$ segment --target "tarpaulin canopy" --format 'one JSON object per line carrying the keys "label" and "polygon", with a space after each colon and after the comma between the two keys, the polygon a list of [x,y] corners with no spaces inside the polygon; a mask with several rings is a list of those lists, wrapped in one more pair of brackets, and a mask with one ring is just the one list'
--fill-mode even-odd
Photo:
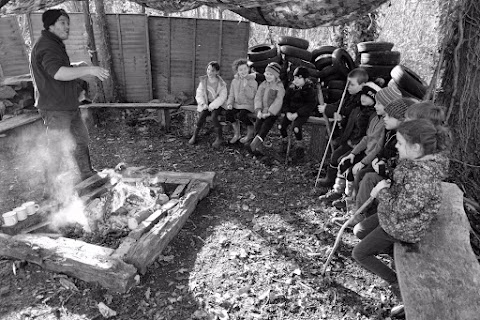
{"label": "tarpaulin canopy", "polygon": [[[220,0],[129,0],[142,5],[165,12],[176,12],[190,10],[205,5],[230,10],[253,22],[265,25],[298,28],[311,28],[319,26],[336,25],[353,20],[372,11],[389,0]],[[62,3],[65,0],[0,0],[0,15],[19,14],[40,10]]]}

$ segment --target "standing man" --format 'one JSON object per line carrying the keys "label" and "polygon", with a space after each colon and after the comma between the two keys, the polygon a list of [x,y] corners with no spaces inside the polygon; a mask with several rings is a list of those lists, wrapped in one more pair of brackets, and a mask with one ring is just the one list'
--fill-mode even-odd
{"label": "standing man", "polygon": [[81,117],[79,106],[79,95],[82,90],[79,84],[79,79],[83,77],[92,76],[96,77],[102,81],[109,77],[108,70],[95,66],[90,66],[83,62],[72,66],[63,41],[69,38],[70,23],[69,16],[63,9],[46,10],[42,16],[44,29],[32,50],[30,59],[32,73],[38,93],[36,97],[36,105],[46,127],[48,142],[48,157],[47,180],[50,185],[49,188],[63,188],[57,184],[60,175],[67,172],[72,164],[77,166],[80,173],[81,181],[95,174],[91,164],[88,145],[89,141],[88,131]]}

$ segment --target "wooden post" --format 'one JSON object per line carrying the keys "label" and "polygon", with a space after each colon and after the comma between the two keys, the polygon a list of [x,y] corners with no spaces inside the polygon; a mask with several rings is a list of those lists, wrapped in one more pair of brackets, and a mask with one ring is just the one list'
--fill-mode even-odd
{"label": "wooden post", "polygon": [[169,43],[168,48],[169,48],[168,55],[166,58],[167,64],[167,80],[168,78],[167,85],[167,93],[170,94],[171,92],[171,53],[172,49],[171,46],[172,30],[172,26],[171,17],[168,17],[168,39]]}
{"label": "wooden post", "polygon": [[[89,0],[85,0],[83,3],[83,11],[84,15],[85,27],[87,34],[87,48],[91,61],[94,66],[99,66],[98,52],[97,51],[94,34],[91,18],[91,15],[89,5]],[[102,101],[100,102],[105,102],[106,100],[103,83],[95,77],[95,83],[102,96]]]}
{"label": "wooden post", "polygon": [[120,15],[116,14],[117,29],[117,33],[119,44],[120,63],[121,69],[121,74],[122,78],[121,81],[121,85],[123,89],[123,93],[126,98],[127,94],[126,77],[125,71],[125,67],[123,51],[123,41],[122,37],[121,26]]}
{"label": "wooden post", "polygon": [[109,31],[107,23],[104,5],[103,0],[94,0],[96,9],[97,17],[97,23],[99,30],[101,47],[104,49],[104,55],[105,59],[104,64],[105,64],[105,68],[109,70],[110,74],[110,78],[112,89],[112,99],[116,102],[123,100],[120,95],[118,91],[118,87],[117,78],[113,68],[112,50],[110,40]]}
{"label": "wooden post", "polygon": [[[153,86],[152,82],[153,82],[152,78],[151,63],[150,47],[149,32],[149,19],[147,15],[145,15],[145,39],[146,49],[147,69],[147,77],[149,89],[149,100],[153,100]],[[144,8],[145,8],[143,4],[142,6]]]}
{"label": "wooden post", "polygon": [[195,72],[196,70],[196,58],[197,38],[197,19],[194,19],[193,34],[193,39],[194,37],[193,44],[193,50],[192,55],[193,59],[192,64],[192,72],[191,76],[192,80],[192,92],[195,92],[196,88],[195,86],[196,80]]}
{"label": "wooden post", "polygon": [[442,203],[439,211],[429,230],[422,240],[415,246],[406,246],[395,242],[394,251],[396,269],[407,319],[423,320],[438,319],[478,319],[480,312],[480,266],[470,244],[470,225],[463,207],[463,195],[461,191],[455,184],[447,183],[442,183]]}

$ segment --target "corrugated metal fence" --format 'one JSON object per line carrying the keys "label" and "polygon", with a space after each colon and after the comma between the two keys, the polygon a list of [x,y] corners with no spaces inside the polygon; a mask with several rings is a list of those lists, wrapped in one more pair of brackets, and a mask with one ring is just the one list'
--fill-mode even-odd
{"label": "corrugated metal fence", "polygon": [[[155,98],[162,99],[167,94],[184,92],[189,95],[193,95],[198,84],[198,77],[204,74],[206,65],[210,60],[218,60],[221,65],[221,76],[228,82],[234,77],[230,66],[234,60],[241,57],[246,57],[250,27],[248,22],[149,16],[134,14],[108,14],[107,20],[112,51],[113,63],[122,94],[127,102],[144,102]],[[83,13],[71,13],[70,34],[69,39],[65,41],[66,47],[72,61],[91,61],[87,49],[87,34],[85,30]],[[42,29],[41,14],[30,14],[31,33],[33,37],[33,42],[38,38]],[[99,39],[98,29],[93,22],[95,38]],[[103,59],[99,56],[101,65]]]}

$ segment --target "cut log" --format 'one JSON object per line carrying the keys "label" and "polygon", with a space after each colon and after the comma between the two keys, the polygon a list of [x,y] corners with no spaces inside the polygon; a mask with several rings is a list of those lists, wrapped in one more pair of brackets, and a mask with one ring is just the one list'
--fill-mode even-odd
{"label": "cut log", "polygon": [[97,283],[108,289],[123,293],[127,292],[135,283],[134,279],[137,274],[135,267],[111,256],[114,250],[63,237],[52,239],[48,237],[29,234],[24,234],[11,237],[6,235],[0,234],[0,255],[7,257],[26,261],[37,264],[46,269],[56,272],[64,273],[87,282]]}
{"label": "cut log", "polygon": [[135,230],[133,230],[129,233],[129,237],[136,240],[141,239],[142,235],[151,230],[155,225],[157,223],[162,219],[168,215],[171,209],[161,209],[154,212],[147,218],[143,221],[139,225]]}
{"label": "cut log", "polygon": [[23,75],[16,76],[1,78],[0,81],[0,86],[10,86],[23,85],[24,82],[32,82],[32,79],[31,74],[25,74]]}
{"label": "cut log", "polygon": [[[208,183],[199,181],[193,185],[189,192],[181,199],[178,206],[173,209],[171,213],[163,219],[148,232],[143,235],[129,250],[125,257],[125,261],[136,266],[141,273],[144,274],[148,266],[155,261],[162,251],[181,229],[195,208],[198,202],[208,194],[210,188]],[[156,248],[152,251],[150,248]]]}
{"label": "cut log", "polygon": [[24,125],[29,124],[41,119],[41,116],[37,113],[26,113],[28,114],[23,114],[6,119],[3,119],[0,123],[0,133],[2,133],[13,129]]}
{"label": "cut log", "polygon": [[128,220],[128,226],[130,230],[133,230],[137,228],[139,224],[147,218],[154,212],[154,208],[150,207],[151,208],[146,208],[138,211],[133,214]]}
{"label": "cut log", "polygon": [[395,263],[407,319],[421,320],[442,319],[478,319],[480,312],[480,266],[471,247],[469,235],[470,226],[463,208],[463,194],[455,184],[443,183],[443,198],[441,208],[429,231],[419,243],[417,248],[396,243],[394,247]]}
{"label": "cut log", "polygon": [[87,179],[84,180],[79,183],[75,186],[75,189],[80,197],[81,197],[94,190],[106,184],[110,179],[109,175],[107,174],[101,173],[97,173]]}
{"label": "cut log", "polygon": [[171,199],[175,199],[180,198],[187,185],[188,184],[179,184],[171,195],[170,197]]}

